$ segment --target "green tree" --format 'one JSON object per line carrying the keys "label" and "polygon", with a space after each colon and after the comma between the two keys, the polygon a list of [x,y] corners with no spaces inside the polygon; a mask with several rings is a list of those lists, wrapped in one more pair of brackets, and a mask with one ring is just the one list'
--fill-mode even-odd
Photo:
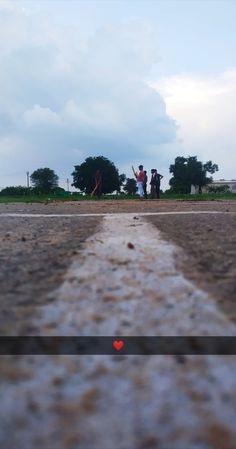
{"label": "green tree", "polygon": [[31,181],[32,184],[36,192],[40,193],[45,194],[52,192],[58,187],[58,181],[59,179],[55,172],[49,168],[39,168],[32,173],[30,177]]}
{"label": "green tree", "polygon": [[124,191],[129,195],[134,195],[137,191],[137,184],[135,179],[133,178],[127,178],[126,183],[124,187]]}
{"label": "green tree", "polygon": [[198,161],[196,156],[190,156],[187,158],[178,156],[175,160],[175,163],[170,166],[169,170],[173,175],[169,182],[172,192],[177,193],[190,193],[191,189],[191,185],[198,186],[200,194],[202,191],[202,187],[212,182],[212,177],[207,177],[207,172],[212,174],[216,171],[218,171],[218,165],[212,163],[212,161],[209,161],[204,164],[200,161]]}
{"label": "green tree", "polygon": [[16,195],[17,196],[21,196],[28,195],[31,190],[24,186],[8,186],[10,187],[5,187],[5,188],[1,190],[0,195],[3,196],[12,196]]}
{"label": "green tree", "polygon": [[95,186],[95,174],[97,170],[100,170],[102,177],[102,193],[111,193],[115,191],[120,191],[120,187],[122,182],[123,176],[119,174],[118,170],[112,161],[102,156],[97,157],[90,157],[86,158],[84,162],[80,165],[76,165],[73,174],[72,172],[73,180],[72,186],[76,187],[86,194],[90,194],[93,190]]}
{"label": "green tree", "polygon": [[191,185],[188,180],[187,171],[187,158],[178,156],[175,160],[175,163],[171,165],[170,166],[169,170],[173,175],[169,182],[170,187],[172,192],[179,193],[187,193],[190,191]]}

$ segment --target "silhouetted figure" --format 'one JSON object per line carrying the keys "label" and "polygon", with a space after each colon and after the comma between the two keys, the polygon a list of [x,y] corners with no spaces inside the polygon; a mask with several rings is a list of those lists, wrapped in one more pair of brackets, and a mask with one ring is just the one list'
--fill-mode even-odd
{"label": "silhouetted figure", "polygon": [[145,174],[143,183],[143,187],[144,195],[145,199],[147,199],[147,183],[148,181],[147,172],[148,171],[144,170],[144,174]]}
{"label": "silhouetted figure", "polygon": [[102,176],[100,170],[97,170],[95,174],[95,188],[93,192],[94,195],[95,193],[97,197],[100,198],[102,194]]}
{"label": "silhouetted figure", "polygon": [[161,179],[164,177],[160,174],[156,172],[158,171],[156,169],[152,169],[151,172],[152,174],[150,183],[151,187],[151,198],[155,198],[160,199],[160,185]]}

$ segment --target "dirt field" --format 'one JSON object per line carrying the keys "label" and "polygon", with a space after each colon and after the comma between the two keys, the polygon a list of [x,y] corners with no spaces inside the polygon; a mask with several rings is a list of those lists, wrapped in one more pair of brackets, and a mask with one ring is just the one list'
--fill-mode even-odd
{"label": "dirt field", "polygon": [[167,216],[157,216],[149,218],[152,223],[162,232],[163,238],[174,243],[183,249],[176,262],[180,270],[197,285],[210,293],[215,298],[217,298],[217,303],[227,315],[231,319],[236,321],[236,267],[235,263],[236,257],[236,214],[227,214],[220,215],[194,215],[187,216],[183,215]]}
{"label": "dirt field", "polygon": [[64,202],[32,203],[27,204],[21,203],[16,203],[0,204],[0,213],[6,212],[11,213],[38,213],[49,214],[53,213],[64,214],[105,213],[123,213],[134,212],[132,213],[145,212],[186,211],[209,210],[231,212],[236,212],[236,201],[187,201],[177,200],[173,201],[157,200],[145,200],[143,201],[138,199],[133,201],[117,200],[109,200],[105,201],[101,200],[93,201],[82,201]]}
{"label": "dirt field", "polygon": [[[137,201],[101,201],[39,204],[0,204],[0,213],[33,214],[75,214],[124,213],[196,211],[211,211],[224,212],[224,215],[166,215],[147,217],[163,234],[164,238],[172,241],[184,250],[176,262],[181,270],[198,285],[210,292],[217,298],[219,305],[231,319],[236,320],[236,303],[235,299],[236,285],[235,267],[236,247],[236,202],[228,202],[213,201],[209,202],[155,201]],[[84,240],[98,229],[103,217],[96,217],[64,217],[58,218],[0,217],[0,239],[1,243],[0,256],[1,265],[0,278],[1,283],[0,322],[0,331],[2,335],[27,335],[28,331],[33,332],[31,318],[38,306],[50,300],[48,295],[63,279],[63,275],[77,254]]]}
{"label": "dirt field", "polygon": [[[235,314],[236,203],[232,202],[188,202],[138,201],[105,201],[41,204],[0,204],[0,283],[0,335],[236,335]],[[128,356],[115,354],[111,356],[47,356],[0,356],[0,363],[0,447],[10,449],[236,449],[235,411],[236,407],[236,356],[212,355],[188,356]]]}
{"label": "dirt field", "polygon": [[78,252],[84,240],[95,231],[99,225],[101,218],[87,217],[86,221],[82,218],[39,218],[35,219],[24,217],[13,217],[9,218],[1,217],[0,222],[0,259],[1,263],[0,278],[1,287],[0,298],[0,329],[1,335],[26,335],[33,332],[32,323],[32,318],[38,307],[50,301],[49,293],[62,283],[64,274]]}

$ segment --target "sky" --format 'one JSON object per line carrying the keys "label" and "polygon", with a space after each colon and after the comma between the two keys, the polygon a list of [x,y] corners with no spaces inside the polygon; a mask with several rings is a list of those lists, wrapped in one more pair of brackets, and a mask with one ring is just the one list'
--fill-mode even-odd
{"label": "sky", "polygon": [[219,171],[214,175],[214,179],[236,179],[236,137],[235,128],[236,106],[236,33],[235,28],[236,0],[29,0],[0,0],[0,188],[11,185],[26,185],[27,178],[26,173],[41,167],[50,167],[58,174],[61,186],[65,188],[67,178],[72,182],[71,174],[75,165],[81,164],[86,157],[103,155],[114,162],[120,172],[132,177],[131,166],[144,165],[149,175],[152,167],[164,175],[162,186],[166,190],[170,178],[169,167],[177,156],[196,156],[203,162],[210,160],[219,165]]}

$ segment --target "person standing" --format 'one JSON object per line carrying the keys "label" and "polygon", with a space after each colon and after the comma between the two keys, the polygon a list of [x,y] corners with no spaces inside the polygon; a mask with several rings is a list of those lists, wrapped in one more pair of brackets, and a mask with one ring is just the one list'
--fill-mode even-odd
{"label": "person standing", "polygon": [[140,199],[144,199],[144,192],[143,185],[145,177],[145,174],[143,169],[143,165],[141,165],[138,167],[139,171],[138,173],[134,171],[134,168],[132,167],[134,174],[136,178],[138,190],[138,193],[140,197]]}
{"label": "person standing", "polygon": [[163,175],[159,174],[156,169],[157,182],[156,189],[156,193],[157,199],[160,199],[160,190],[161,180],[163,177]]}
{"label": "person standing", "polygon": [[97,196],[99,200],[102,194],[102,176],[100,170],[97,170],[95,174],[95,188],[92,193],[92,194],[96,194],[96,196]]}
{"label": "person standing", "polygon": [[145,174],[143,185],[144,195],[145,199],[147,199],[147,183],[148,181],[147,172],[148,171],[144,170],[144,174]]}
{"label": "person standing", "polygon": [[151,187],[151,198],[155,198],[160,199],[160,185],[161,179],[164,177],[160,174],[156,172],[158,171],[156,169],[152,169],[151,171],[151,175],[152,174],[150,183]]}

